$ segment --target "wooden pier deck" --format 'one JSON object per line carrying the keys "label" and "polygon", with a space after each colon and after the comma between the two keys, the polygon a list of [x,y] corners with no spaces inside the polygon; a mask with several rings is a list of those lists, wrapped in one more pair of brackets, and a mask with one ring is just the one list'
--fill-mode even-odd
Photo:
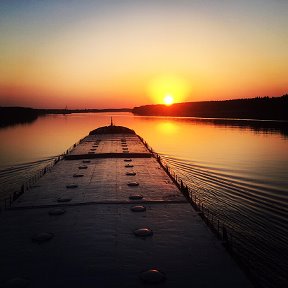
{"label": "wooden pier deck", "polygon": [[150,285],[165,287],[253,287],[226,251],[185,198],[170,178],[136,135],[123,133],[117,134],[89,135],[67,155],[65,160],[61,160],[32,187],[14,202],[12,208],[5,211],[0,218],[0,264],[1,270],[0,287],[146,287]]}

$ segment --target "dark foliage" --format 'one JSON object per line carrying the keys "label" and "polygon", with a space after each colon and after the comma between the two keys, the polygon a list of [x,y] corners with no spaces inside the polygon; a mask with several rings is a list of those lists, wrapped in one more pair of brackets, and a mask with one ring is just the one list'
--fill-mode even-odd
{"label": "dark foliage", "polygon": [[136,107],[132,110],[133,114],[151,116],[168,116],[191,117],[219,118],[248,119],[277,120],[288,120],[288,96],[287,94],[280,97],[260,97],[249,99],[244,99],[220,101],[193,102],[179,103],[170,106],[160,105],[149,105]]}
{"label": "dark foliage", "polygon": [[36,120],[40,113],[36,110],[31,108],[15,107],[0,107],[0,127],[2,127],[19,124],[20,123],[30,123]]}

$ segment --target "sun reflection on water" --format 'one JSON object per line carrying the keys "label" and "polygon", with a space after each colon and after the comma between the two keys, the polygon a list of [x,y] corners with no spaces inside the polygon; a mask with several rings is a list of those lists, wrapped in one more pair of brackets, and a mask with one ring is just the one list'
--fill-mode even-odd
{"label": "sun reflection on water", "polygon": [[172,135],[176,133],[178,129],[177,130],[177,125],[176,125],[172,122],[168,121],[164,121],[157,124],[157,131],[158,129],[160,133],[163,133]]}

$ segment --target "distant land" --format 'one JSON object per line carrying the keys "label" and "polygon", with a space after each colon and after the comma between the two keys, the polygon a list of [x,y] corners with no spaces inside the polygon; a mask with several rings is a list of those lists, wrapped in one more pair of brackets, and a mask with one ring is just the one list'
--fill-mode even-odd
{"label": "distant land", "polygon": [[13,125],[20,123],[30,123],[34,121],[38,118],[39,114],[39,113],[36,109],[19,107],[0,107],[0,127],[3,127]]}
{"label": "distant land", "polygon": [[128,108],[114,109],[37,109],[21,107],[0,107],[0,127],[3,127],[13,125],[20,123],[30,123],[34,121],[40,116],[48,114],[57,114],[86,113],[117,112],[131,112],[136,115],[147,116],[161,116],[184,117],[214,118],[235,119],[276,120],[288,121],[288,93],[280,97],[260,97],[244,99],[217,101],[188,102],[182,103],[177,103],[170,106],[167,106],[163,104],[139,106],[132,109]]}
{"label": "distant land", "polygon": [[218,101],[189,102],[181,103],[177,103],[170,106],[167,106],[163,104],[153,105],[148,105],[136,107],[132,110],[133,114],[144,116],[162,116],[185,117],[219,118],[242,119],[276,120],[288,120],[288,93],[280,97],[259,97],[246,99],[242,99]]}
{"label": "distant land", "polygon": [[130,112],[133,110],[130,108],[110,108],[106,109],[35,109],[41,114],[63,114],[80,113],[92,113],[111,112]]}
{"label": "distant land", "polygon": [[65,114],[63,115],[74,113],[89,113],[112,112],[130,112],[133,110],[129,108],[113,109],[71,109],[37,109],[22,107],[0,107],[0,127],[4,127],[12,125],[20,124],[21,123],[25,124],[26,123],[30,123],[36,120],[40,116],[48,114]]}

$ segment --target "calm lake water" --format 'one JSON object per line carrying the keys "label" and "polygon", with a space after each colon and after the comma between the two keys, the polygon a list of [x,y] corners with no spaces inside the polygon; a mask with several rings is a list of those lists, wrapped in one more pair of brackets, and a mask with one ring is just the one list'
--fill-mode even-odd
{"label": "calm lake water", "polygon": [[251,273],[258,279],[260,287],[287,287],[288,253],[288,141],[287,126],[264,121],[239,121],[187,118],[141,117],[128,113],[93,113],[89,114],[49,115],[39,118],[33,123],[0,128],[0,179],[2,184],[0,190],[0,197],[16,189],[30,175],[46,164],[49,159],[64,152],[73,144],[97,127],[109,125],[111,115],[115,124],[125,126],[135,130],[137,134],[144,138],[153,149],[165,158],[170,167],[184,180],[202,202],[227,228],[233,235],[233,243],[248,265]]}

